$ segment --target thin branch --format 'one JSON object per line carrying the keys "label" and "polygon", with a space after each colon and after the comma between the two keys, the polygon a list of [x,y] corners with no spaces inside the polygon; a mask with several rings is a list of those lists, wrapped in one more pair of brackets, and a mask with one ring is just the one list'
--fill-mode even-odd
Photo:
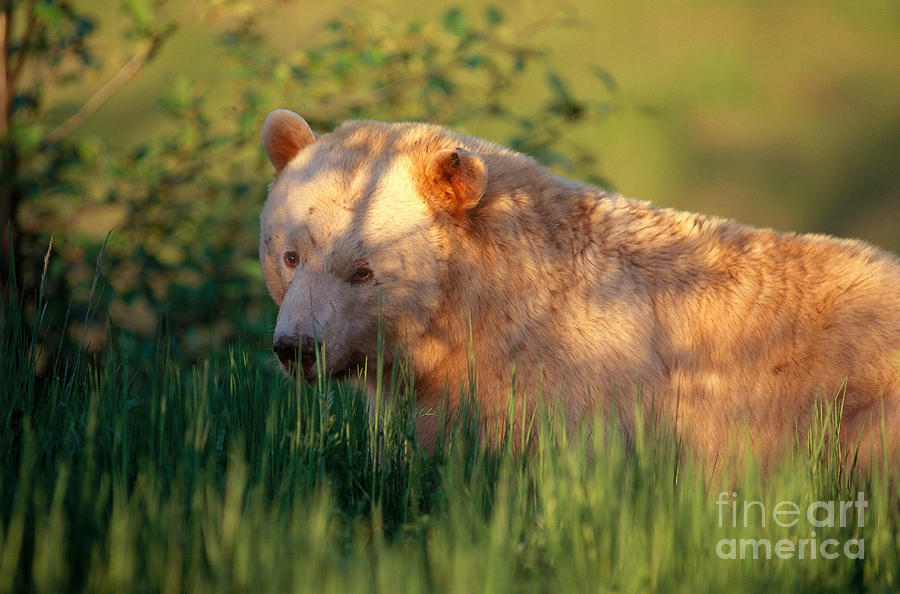
{"label": "thin branch", "polygon": [[110,79],[102,86],[83,104],[79,110],[47,135],[45,142],[51,145],[60,142],[76,130],[108,100],[130,81],[150,59],[162,40],[159,36],[151,38],[148,44],[142,51],[135,55]]}
{"label": "thin branch", "polygon": [[176,30],[178,25],[198,1],[193,0],[185,9],[166,26],[162,28],[163,33],[158,33],[150,37],[148,45],[141,51],[128,60],[117,73],[93,94],[75,113],[59,126],[50,132],[44,141],[45,145],[52,145],[58,143],[66,138],[76,130],[108,100],[126,85],[148,63],[165,39]]}

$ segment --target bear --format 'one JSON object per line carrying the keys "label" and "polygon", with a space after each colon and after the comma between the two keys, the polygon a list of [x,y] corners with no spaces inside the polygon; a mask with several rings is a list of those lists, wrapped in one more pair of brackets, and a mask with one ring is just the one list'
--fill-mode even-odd
{"label": "bear", "polygon": [[[764,460],[780,455],[810,428],[817,406],[840,403],[842,444],[864,458],[887,447],[896,452],[900,427],[900,258],[861,241],[753,228],[728,220],[657,207],[558,176],[529,157],[490,142],[425,123],[348,122],[320,136],[296,112],[273,110],[262,125],[262,144],[275,171],[261,215],[260,258],[267,289],[279,307],[272,345],[283,369],[313,380],[320,374],[359,382],[372,399],[376,388],[372,370],[382,340],[385,369],[405,360],[413,381],[415,405],[419,411],[456,410],[465,395],[475,398],[483,438],[501,440],[511,405],[520,419],[540,402],[560,405],[572,426],[595,411],[618,416],[627,432],[639,410],[670,423],[680,437],[709,460],[717,459],[737,433],[749,436],[750,448]],[[432,448],[441,429],[434,414],[421,414],[416,421],[418,441]]]}

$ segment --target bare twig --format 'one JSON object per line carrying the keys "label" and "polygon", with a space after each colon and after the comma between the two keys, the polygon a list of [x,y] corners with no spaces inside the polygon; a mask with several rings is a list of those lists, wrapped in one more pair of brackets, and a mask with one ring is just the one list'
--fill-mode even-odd
{"label": "bare twig", "polygon": [[147,64],[170,33],[176,30],[178,25],[198,1],[194,0],[176,17],[165,27],[161,29],[165,33],[158,33],[150,37],[147,46],[127,61],[117,73],[95,92],[75,113],[59,126],[50,132],[45,139],[45,144],[50,145],[55,144],[63,140],[76,130],[108,100],[126,85]]}
{"label": "bare twig", "polygon": [[153,37],[144,49],[135,55],[110,79],[102,86],[83,104],[79,110],[47,135],[45,143],[50,144],[56,144],[67,137],[76,130],[108,100],[129,82],[141,69],[147,63],[162,41],[161,37]]}

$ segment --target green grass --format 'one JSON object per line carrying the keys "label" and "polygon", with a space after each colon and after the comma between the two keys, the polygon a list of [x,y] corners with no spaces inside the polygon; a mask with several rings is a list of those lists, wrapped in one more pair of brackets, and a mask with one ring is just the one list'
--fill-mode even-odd
{"label": "green grass", "polygon": [[[273,367],[267,337],[255,337],[190,369],[177,363],[163,331],[155,355],[146,361],[129,354],[115,334],[101,359],[60,358],[40,377],[34,372],[43,330],[61,321],[40,319],[35,327],[23,323],[17,306],[5,298],[0,311],[0,441],[0,591],[277,591],[344,592],[447,591],[451,592],[704,591],[793,592],[896,591],[900,584],[900,506],[895,465],[847,477],[828,454],[829,414],[797,455],[762,477],[750,461],[742,469],[724,468],[711,477],[680,452],[680,443],[660,426],[638,426],[628,445],[601,417],[591,420],[593,438],[569,431],[550,413],[535,419],[536,440],[527,455],[508,444],[493,453],[482,449],[469,422],[462,421],[430,455],[416,446],[401,377],[384,377],[383,417],[371,424],[363,397],[341,385],[291,384]],[[864,558],[723,560],[716,553],[720,539],[809,539],[815,529],[817,541],[864,539]],[[869,503],[862,529],[852,513],[847,527],[813,527],[803,516],[795,527],[777,527],[770,514],[780,500],[805,508],[815,500],[853,499],[862,490]],[[730,527],[729,508],[715,505],[720,493],[735,491],[739,501],[760,500],[769,514],[764,528],[754,507],[746,526]]]}

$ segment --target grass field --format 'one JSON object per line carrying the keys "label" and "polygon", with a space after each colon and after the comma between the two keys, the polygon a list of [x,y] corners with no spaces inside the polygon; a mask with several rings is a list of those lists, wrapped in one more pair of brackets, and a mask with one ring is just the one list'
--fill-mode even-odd
{"label": "grass field", "polygon": [[[762,477],[749,462],[743,469],[723,468],[711,478],[680,454],[680,444],[663,427],[639,427],[629,446],[601,418],[593,419],[594,439],[566,430],[548,413],[535,420],[536,446],[525,456],[509,445],[494,453],[481,449],[470,424],[462,421],[432,455],[416,447],[401,378],[382,377],[384,397],[380,422],[370,423],[363,397],[339,385],[293,385],[273,369],[267,337],[253,337],[189,369],[178,364],[162,331],[156,352],[142,358],[119,348],[124,338],[113,335],[103,359],[70,359],[42,378],[35,375],[36,349],[44,328],[63,321],[42,319],[33,328],[22,323],[17,305],[4,298],[0,334],[0,591],[267,591],[356,592],[364,591],[533,592],[621,591],[890,592],[900,588],[900,504],[896,465],[849,477],[841,473],[827,447],[828,416],[785,464]],[[868,508],[845,505],[862,497]],[[793,516],[777,512],[797,507]]]}

